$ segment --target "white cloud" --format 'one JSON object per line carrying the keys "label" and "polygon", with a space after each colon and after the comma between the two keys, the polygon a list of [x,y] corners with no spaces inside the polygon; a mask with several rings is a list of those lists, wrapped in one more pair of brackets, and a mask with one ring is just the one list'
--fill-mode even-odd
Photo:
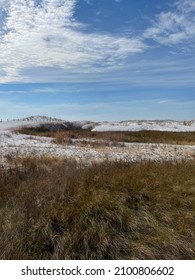
{"label": "white cloud", "polygon": [[[36,73],[32,73],[34,69],[43,69],[56,68],[61,69],[61,73],[66,74],[66,72],[73,73],[85,73],[98,71],[102,71],[102,67],[108,69],[116,67],[125,58],[129,55],[141,52],[146,48],[141,39],[120,37],[104,34],[90,34],[85,32],[83,25],[75,20],[74,16],[74,12],[77,0],[43,0],[39,5],[35,5],[35,0],[8,0],[7,17],[5,18],[4,25],[0,30],[0,61],[1,71],[5,74],[0,77],[0,83],[12,82],[14,81],[23,82],[36,80]],[[25,68],[32,69],[31,74],[29,78],[25,73]]]}
{"label": "white cloud", "polygon": [[[89,80],[93,73],[98,77],[102,73],[115,77],[127,70],[125,79],[132,80],[129,74],[133,68],[133,61],[127,65],[126,58],[132,55],[144,52],[149,47],[146,45],[147,39],[152,39],[162,45],[169,46],[174,46],[182,43],[189,42],[188,48],[193,48],[195,39],[195,1],[193,0],[179,0],[175,2],[173,6],[174,10],[160,13],[151,24],[151,27],[147,28],[140,37],[127,37],[108,34],[88,33],[85,29],[85,25],[75,19],[74,14],[78,0],[6,0],[0,0],[0,12],[3,18],[0,28],[0,83],[17,82],[50,82],[82,81],[84,76]],[[181,50],[186,51],[183,45]],[[145,73],[142,71],[142,78]],[[140,76],[137,82],[140,83]],[[119,70],[113,74],[114,70]],[[140,61],[136,61],[136,66],[139,62]],[[122,69],[125,64],[126,68]]]}
{"label": "white cloud", "polygon": [[0,8],[4,6],[6,4],[7,0],[0,0]]}
{"label": "white cloud", "polygon": [[194,40],[195,36],[195,18],[193,13],[195,10],[195,4],[194,0],[180,0],[175,2],[174,7],[174,11],[162,12],[156,16],[156,20],[153,22],[153,26],[145,30],[143,37],[152,39],[163,45],[168,45],[170,46],[185,42],[189,40]]}
{"label": "white cloud", "polygon": [[176,3],[177,8],[182,12],[185,13],[189,13],[193,11],[195,11],[195,1],[193,0],[178,0]]}

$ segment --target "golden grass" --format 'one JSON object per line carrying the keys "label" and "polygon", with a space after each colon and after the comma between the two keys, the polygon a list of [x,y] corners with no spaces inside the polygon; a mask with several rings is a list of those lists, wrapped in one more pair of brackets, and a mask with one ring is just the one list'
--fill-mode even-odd
{"label": "golden grass", "polygon": [[7,259],[195,259],[195,161],[170,163],[172,162],[160,163],[146,162],[130,164],[124,163],[107,163],[95,164],[89,167],[79,166],[73,161],[61,160],[57,158],[28,158],[16,159],[11,165],[15,167],[0,174],[0,259]]}

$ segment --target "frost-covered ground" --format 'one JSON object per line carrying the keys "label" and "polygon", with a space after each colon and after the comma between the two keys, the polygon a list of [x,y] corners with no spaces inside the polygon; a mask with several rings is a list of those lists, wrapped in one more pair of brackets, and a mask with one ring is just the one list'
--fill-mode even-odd
{"label": "frost-covered ground", "polygon": [[68,122],[68,121],[42,116],[34,116],[27,118],[18,120],[6,121],[0,123],[0,132],[12,128],[20,127],[25,126],[38,126],[41,124],[47,126],[51,126],[54,128],[55,126],[62,125],[65,127],[77,127],[85,129],[90,128],[94,131],[135,131],[148,130],[169,131],[173,131],[177,132],[184,131],[195,131],[195,120],[187,121],[174,121],[170,120],[162,121],[158,120],[154,121],[149,121],[145,120],[141,121],[140,120],[115,122],[100,122],[80,121]]}
{"label": "frost-covered ground", "polygon": [[0,166],[5,167],[7,163],[6,156],[24,156],[28,155],[39,156],[41,155],[65,157],[87,162],[109,160],[120,160],[132,162],[143,160],[151,160],[160,161],[164,160],[189,159],[195,155],[195,146],[185,145],[150,144],[132,143],[126,143],[120,146],[107,146],[91,147],[90,145],[82,147],[76,142],[70,145],[58,145],[54,143],[52,138],[32,136],[18,134],[12,131],[13,129],[24,126],[36,126],[41,124],[53,126],[60,124],[66,126],[75,126],[84,128],[91,127],[94,131],[119,130],[134,130],[132,131],[146,129],[150,130],[187,131],[195,131],[195,122],[184,123],[175,122],[171,121],[167,122],[142,121],[136,121],[112,123],[97,123],[84,121],[71,123],[60,120],[43,117],[32,117],[28,119],[0,122]]}
{"label": "frost-covered ground", "polygon": [[184,132],[191,131],[195,131],[195,121],[167,121],[124,121],[122,122],[103,123],[98,125],[93,128],[93,131],[132,131],[151,130],[166,131],[179,132],[183,131]]}

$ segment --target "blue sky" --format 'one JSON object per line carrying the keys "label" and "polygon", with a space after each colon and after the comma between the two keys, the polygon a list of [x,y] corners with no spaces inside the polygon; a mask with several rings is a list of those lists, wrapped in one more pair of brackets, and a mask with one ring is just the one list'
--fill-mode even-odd
{"label": "blue sky", "polygon": [[173,119],[182,120],[195,118],[195,0],[189,0],[79,0],[0,0],[0,119],[18,118],[33,115],[45,115],[63,118],[69,120],[116,120],[139,119]]}

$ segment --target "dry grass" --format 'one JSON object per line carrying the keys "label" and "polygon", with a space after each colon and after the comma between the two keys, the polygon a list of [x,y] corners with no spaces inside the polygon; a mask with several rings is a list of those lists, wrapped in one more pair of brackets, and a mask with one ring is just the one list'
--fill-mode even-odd
{"label": "dry grass", "polygon": [[110,163],[106,162],[88,167],[79,166],[73,161],[62,160],[55,158],[28,158],[14,160],[12,164],[13,168],[0,174],[0,259],[7,259],[195,259],[195,161],[174,163],[168,162],[159,164],[151,162],[147,162],[131,164],[123,163]]}
{"label": "dry grass", "polygon": [[102,140],[107,141],[107,145],[111,141],[116,144],[116,142],[126,142],[149,143],[158,143],[177,144],[181,144],[195,145],[195,132],[174,132],[152,131],[125,132],[94,132],[89,130],[81,129],[71,129],[63,131],[57,131],[55,132],[33,127],[34,128],[24,128],[18,131],[24,134],[41,136],[52,137],[56,140],[53,141],[58,144],[69,144],[72,140],[77,139],[91,139]]}

